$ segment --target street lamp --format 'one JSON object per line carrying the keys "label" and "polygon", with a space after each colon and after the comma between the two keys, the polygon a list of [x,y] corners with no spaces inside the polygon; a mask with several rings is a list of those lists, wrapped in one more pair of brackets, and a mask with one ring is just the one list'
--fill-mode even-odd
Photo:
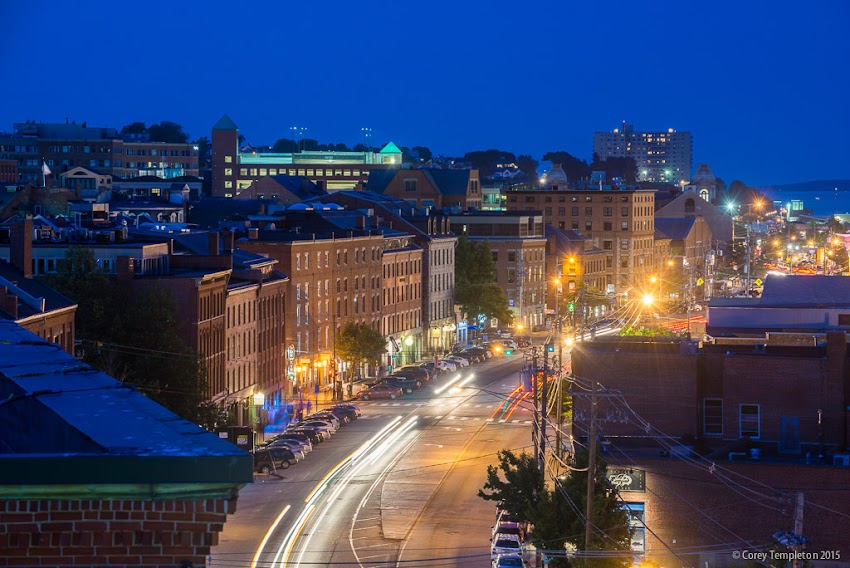
{"label": "street lamp", "polygon": [[262,392],[258,392],[253,395],[253,402],[255,409],[257,424],[257,428],[259,431],[259,435],[260,441],[264,441],[264,426],[262,418],[262,410],[264,406],[265,398],[265,394]]}
{"label": "street lamp", "polygon": [[649,306],[653,304],[654,302],[654,297],[650,294],[648,293],[643,296],[642,300],[644,305]]}

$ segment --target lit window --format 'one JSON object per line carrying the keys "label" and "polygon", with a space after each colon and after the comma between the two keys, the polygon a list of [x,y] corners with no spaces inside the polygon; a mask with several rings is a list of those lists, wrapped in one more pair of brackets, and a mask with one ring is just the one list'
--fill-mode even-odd
{"label": "lit window", "polygon": [[227,163],[232,163],[233,159],[233,157],[228,155],[224,157],[224,162]]}

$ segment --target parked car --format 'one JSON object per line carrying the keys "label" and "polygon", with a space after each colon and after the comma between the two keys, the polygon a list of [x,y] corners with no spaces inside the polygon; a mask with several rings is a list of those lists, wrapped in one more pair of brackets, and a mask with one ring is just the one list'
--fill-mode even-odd
{"label": "parked car", "polygon": [[524,540],[525,536],[524,528],[522,523],[512,521],[502,520],[493,526],[492,536],[499,534],[509,534],[519,536],[521,540]]}
{"label": "parked car", "polygon": [[491,558],[503,555],[508,555],[522,557],[524,552],[521,539],[517,535],[501,534],[496,534],[491,540]]}
{"label": "parked car", "polygon": [[440,374],[445,371],[438,366],[432,361],[428,361],[430,362],[423,363],[418,366],[423,369],[424,369],[428,372],[431,377],[435,377],[436,375]]}
{"label": "parked car", "polygon": [[284,433],[291,435],[292,434],[299,434],[307,437],[313,445],[323,442],[327,438],[321,432],[315,429],[298,427],[299,426],[291,426],[284,430]]}
{"label": "parked car", "polygon": [[328,411],[332,411],[335,415],[344,417],[349,423],[354,420],[356,420],[359,415],[359,410],[352,407],[336,405],[327,409]]}
{"label": "parked car", "polygon": [[515,337],[514,340],[519,347],[522,348],[530,347],[532,344],[532,338],[528,336]]}
{"label": "parked car", "polygon": [[383,379],[383,383],[395,387],[402,389],[406,394],[410,394],[421,386],[421,382],[417,379],[412,377],[396,376],[389,376]]}
{"label": "parked car", "polygon": [[470,365],[469,361],[465,358],[461,356],[455,355],[447,357],[443,360],[450,361],[455,363],[460,367],[467,367]]}
{"label": "parked car", "polygon": [[292,439],[277,439],[273,441],[259,445],[258,448],[264,448],[284,447],[296,453],[296,457],[298,457],[296,451],[306,456],[306,454],[312,451],[312,446],[309,441],[305,442]]}
{"label": "parked car", "polygon": [[297,422],[295,426],[302,427],[313,428],[323,433],[326,433],[328,438],[336,432],[336,430],[332,424],[323,420],[313,419],[307,419]]}
{"label": "parked car", "polygon": [[468,350],[469,352],[478,354],[484,358],[485,360],[491,358],[493,354],[490,350],[482,346],[476,346]]}
{"label": "parked car", "polygon": [[456,371],[459,367],[459,363],[444,359],[440,359],[436,366],[440,370],[443,372],[451,372]]}
{"label": "parked car", "polygon": [[393,400],[402,396],[403,391],[399,388],[384,384],[379,384],[370,387],[357,393],[357,397],[363,400],[377,399],[384,398],[388,398]]}
{"label": "parked car", "polygon": [[279,441],[292,441],[301,443],[307,445],[312,449],[313,444],[310,439],[310,437],[304,434],[300,434],[287,432],[285,433],[281,433],[265,441],[262,445],[267,446]]}
{"label": "parked car", "polygon": [[392,375],[409,376],[414,377],[423,383],[424,383],[430,380],[431,376],[430,372],[426,369],[416,366],[405,366],[395,371]]}
{"label": "parked car", "polygon": [[472,363],[479,363],[484,361],[485,357],[481,353],[474,351],[470,350],[466,350],[462,351],[459,355],[468,359]]}
{"label": "parked car", "polygon": [[361,411],[359,407],[354,404],[350,403],[337,403],[331,408],[337,408],[344,409],[349,411],[353,411],[358,418],[361,414]]}
{"label": "parked car", "polygon": [[328,412],[319,411],[308,415],[305,418],[305,420],[319,420],[330,423],[334,428],[334,430],[338,430],[342,425],[342,421],[332,413]]}
{"label": "parked car", "polygon": [[526,565],[523,559],[517,556],[505,555],[498,555],[491,560],[491,568],[524,568]]}
{"label": "parked car", "polygon": [[307,418],[316,418],[325,420],[329,420],[339,427],[349,423],[350,419],[347,415],[340,411],[334,412],[334,409],[323,409],[307,416]]}
{"label": "parked car", "polygon": [[293,453],[285,448],[272,448],[268,449],[260,449],[254,452],[254,468],[256,472],[267,474],[279,470],[284,470],[288,468],[297,461]]}

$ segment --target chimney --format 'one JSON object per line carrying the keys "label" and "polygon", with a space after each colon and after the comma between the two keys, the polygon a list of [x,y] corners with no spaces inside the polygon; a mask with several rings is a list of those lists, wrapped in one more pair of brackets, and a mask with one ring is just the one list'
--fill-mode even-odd
{"label": "chimney", "polygon": [[258,232],[259,232],[258,228],[250,227],[252,228],[248,228],[247,232],[249,241],[250,240],[257,240],[258,238]]}
{"label": "chimney", "polygon": [[208,232],[208,256],[219,256],[219,234],[216,232]]}
{"label": "chimney", "polygon": [[365,230],[367,226],[367,216],[363,215],[358,217],[358,228],[362,230]]}
{"label": "chimney", "polygon": [[32,278],[32,238],[33,226],[31,217],[26,219],[13,223],[10,234],[10,261],[12,266],[21,272],[25,278]]}
{"label": "chimney", "polygon": [[0,309],[11,315],[13,320],[18,320],[18,298],[15,294],[10,294],[7,287],[0,287]]}
{"label": "chimney", "polygon": [[116,260],[116,272],[119,281],[124,282],[132,280],[134,273],[134,266],[132,257],[128,256],[119,256]]}
{"label": "chimney", "polygon": [[234,233],[229,229],[223,231],[221,235],[223,242],[224,253],[228,255],[232,255],[234,248]]}

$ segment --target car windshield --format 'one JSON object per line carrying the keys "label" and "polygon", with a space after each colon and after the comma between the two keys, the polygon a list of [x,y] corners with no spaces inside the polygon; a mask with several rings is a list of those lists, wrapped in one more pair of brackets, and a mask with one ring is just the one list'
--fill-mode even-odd
{"label": "car windshield", "polygon": [[515,540],[504,539],[500,539],[496,541],[495,546],[499,548],[506,548],[519,549],[519,542]]}

